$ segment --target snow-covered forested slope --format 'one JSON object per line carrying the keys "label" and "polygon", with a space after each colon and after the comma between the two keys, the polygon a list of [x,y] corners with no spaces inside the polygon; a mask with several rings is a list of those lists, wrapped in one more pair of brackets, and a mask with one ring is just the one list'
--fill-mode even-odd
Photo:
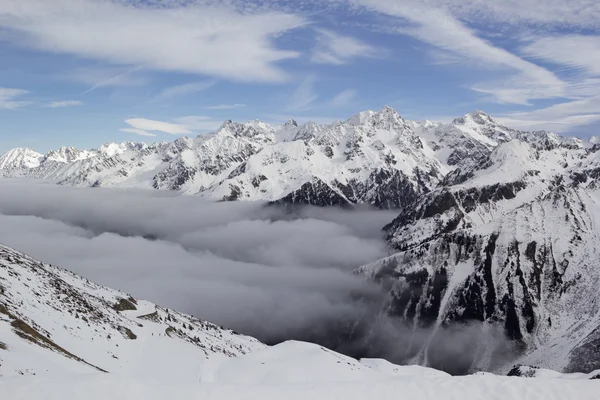
{"label": "snow-covered forested slope", "polygon": [[129,143],[105,145],[97,150],[79,150],[72,148],[62,148],[43,156],[27,149],[15,149],[0,158],[0,174],[8,177],[25,176],[56,181],[61,184],[81,186],[140,187],[181,191],[187,194],[196,194],[211,200],[254,200],[317,205],[342,205],[362,203],[381,208],[398,208],[435,189],[451,171],[473,168],[499,145],[511,141],[533,142],[559,146],[576,152],[592,145],[546,132],[521,132],[502,126],[480,110],[448,123],[434,123],[427,121],[407,121],[391,108],[385,107],[378,112],[364,111],[343,122],[337,121],[329,125],[299,124],[292,120],[283,125],[271,125],[256,120],[243,124],[227,121],[214,133],[191,138],[182,137],[170,143],[156,143],[152,145]]}
{"label": "snow-covered forested slope", "polygon": [[67,271],[35,260],[17,251],[0,245],[0,376],[82,374],[101,371],[146,379],[159,379],[163,381],[184,381],[197,380],[203,360],[214,356],[235,357],[266,346],[257,340],[175,311],[162,308],[147,301],[136,300],[124,293],[97,285]]}

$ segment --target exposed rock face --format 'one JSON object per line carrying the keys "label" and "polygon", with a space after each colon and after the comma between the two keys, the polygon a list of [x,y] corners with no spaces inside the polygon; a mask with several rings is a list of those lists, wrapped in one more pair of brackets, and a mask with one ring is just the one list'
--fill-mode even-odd
{"label": "exposed rock face", "polygon": [[[389,243],[396,253],[387,258],[360,268],[359,272],[376,279],[390,281],[392,299],[388,312],[401,318],[416,328],[432,328],[430,347],[435,345],[435,331],[456,323],[481,323],[481,329],[502,328],[503,336],[516,345],[516,349],[524,363],[563,370],[588,372],[600,368],[600,357],[596,355],[600,325],[600,292],[596,289],[600,278],[600,264],[597,247],[600,242],[600,197],[598,167],[600,160],[597,149],[534,143],[514,140],[502,144],[477,165],[457,171],[438,188],[417,198],[410,206],[404,207],[396,219],[385,227]],[[472,357],[470,369],[501,367],[488,364],[492,358]],[[426,345],[417,358],[426,361],[428,349]]]}

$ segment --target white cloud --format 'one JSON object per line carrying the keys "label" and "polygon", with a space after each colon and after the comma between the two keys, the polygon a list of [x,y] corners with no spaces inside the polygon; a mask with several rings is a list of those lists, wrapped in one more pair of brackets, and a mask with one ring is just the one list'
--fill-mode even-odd
{"label": "white cloud", "polygon": [[90,86],[84,93],[87,93],[97,89],[108,87],[127,87],[144,85],[148,83],[148,78],[140,73],[141,68],[137,67],[125,69],[118,67],[87,67],[83,68],[79,68],[67,71],[59,76],[60,79],[78,82]]}
{"label": "white cloud", "polygon": [[122,128],[118,131],[129,133],[133,133],[141,136],[152,137],[156,137],[157,135],[146,131],[141,129],[131,128]]}
{"label": "white cloud", "polygon": [[414,37],[442,51],[446,56],[451,55],[459,57],[468,62],[470,67],[478,66],[486,69],[498,71],[509,75],[497,80],[473,85],[472,90],[493,95],[497,101],[502,103],[529,104],[530,99],[545,99],[563,97],[566,84],[549,70],[524,59],[479,37],[477,33],[459,20],[448,9],[459,3],[448,1],[429,1],[425,2],[382,0],[354,0],[358,3],[384,14],[399,18],[397,32]]}
{"label": "white cloud", "polygon": [[500,1],[478,0],[421,0],[425,5],[443,7],[464,19],[480,22],[485,21],[519,24],[526,23],[538,25],[542,27],[549,26],[562,26],[595,27],[600,26],[600,3],[593,0],[506,0]]}
{"label": "white cloud", "polygon": [[517,129],[530,130],[543,130],[561,133],[568,133],[578,127],[592,124],[596,122],[600,121],[600,114],[595,115],[578,115],[566,117],[555,118],[548,120],[535,120],[523,119],[519,116],[512,117],[510,116],[494,118],[499,122],[506,126]]}
{"label": "white cloud", "polygon": [[233,104],[221,104],[213,106],[209,106],[203,108],[209,110],[227,110],[241,108],[247,106],[244,104],[240,104],[237,103]]}
{"label": "white cloud", "polygon": [[310,75],[303,79],[289,98],[287,110],[299,111],[309,109],[312,104],[318,97],[314,89],[314,85],[316,80],[316,75]]}
{"label": "white cloud", "polygon": [[523,46],[521,50],[527,55],[534,58],[562,65],[583,73],[591,75],[600,75],[600,36],[568,35],[563,35],[559,36],[550,36],[534,38],[529,44]]}
{"label": "white cloud", "polygon": [[342,107],[346,106],[355,99],[357,94],[356,90],[349,89],[341,92],[337,95],[330,101],[330,105],[334,107]]}
{"label": "white cloud", "polygon": [[12,110],[26,106],[31,103],[28,101],[18,100],[19,97],[29,93],[27,90],[12,88],[6,88],[0,87],[0,109],[7,109]]}
{"label": "white cloud", "polygon": [[[125,123],[138,130],[149,131],[157,131],[166,133],[174,135],[183,134],[188,134],[192,133],[187,127],[179,124],[175,124],[167,122],[153,120],[142,118],[133,118],[125,120]],[[140,132],[133,132],[136,133]]]}
{"label": "white cloud", "polygon": [[114,64],[155,70],[202,74],[242,81],[280,81],[286,78],[285,72],[275,64],[280,61],[297,57],[298,53],[277,48],[273,40],[274,36],[305,25],[307,20],[299,16],[273,11],[242,13],[231,7],[226,7],[225,2],[214,6],[198,3],[187,6],[183,5],[156,7],[107,1],[83,0],[21,0],[0,2],[0,27],[5,28],[14,38],[13,42],[47,52],[69,54]]}
{"label": "white cloud", "polygon": [[218,82],[215,80],[207,80],[209,81],[192,82],[173,86],[166,88],[160,93],[158,97],[163,99],[167,99],[184,96],[195,93],[205,90],[214,86]]}
{"label": "white cloud", "polygon": [[521,128],[554,130],[560,132],[567,132],[577,127],[594,123],[600,121],[600,66],[600,36],[567,35],[559,36],[550,36],[529,38],[527,44],[522,47],[521,51],[530,57],[553,63],[566,72],[569,80],[564,89],[564,97],[569,100],[551,106],[526,112],[518,112],[505,115],[503,120],[507,125]]}
{"label": "white cloud", "polygon": [[185,127],[191,130],[198,131],[213,131],[217,129],[222,125],[222,121],[215,120],[210,117],[206,116],[183,116],[185,117],[176,118],[175,121]]}
{"label": "white cloud", "polygon": [[131,118],[124,121],[131,127],[119,129],[123,132],[134,133],[139,135],[152,137],[157,136],[154,132],[160,132],[175,135],[180,135],[193,134],[194,131],[199,132],[213,131],[217,129],[222,125],[222,121],[215,120],[208,116],[186,116],[173,119],[174,122],[168,122],[153,120],[142,118]]}
{"label": "white cloud", "polygon": [[83,105],[83,102],[76,100],[68,100],[64,101],[54,101],[44,105],[44,107],[49,108],[59,108],[75,106]]}
{"label": "white cloud", "polygon": [[499,122],[503,123],[509,126],[520,128],[553,130],[559,132],[567,132],[579,126],[591,124],[600,120],[600,94],[582,99],[564,102],[557,104],[548,107],[527,112],[520,112],[510,113],[498,118]]}
{"label": "white cloud", "polygon": [[362,57],[374,57],[381,53],[381,51],[357,39],[347,36],[343,36],[328,30],[322,29],[317,29],[317,44],[312,54],[311,61],[317,63],[339,65],[345,64],[355,58]]}
{"label": "white cloud", "polygon": [[[535,25],[540,29],[567,26],[572,26],[586,28],[600,27],[600,3],[593,0],[504,0],[500,1],[480,0],[328,0],[342,6],[352,5],[366,6],[370,8],[375,8],[376,3],[388,3],[392,7],[408,6],[408,7],[417,5],[424,8],[439,9],[449,12],[462,20],[481,24],[498,23],[516,25],[528,24]],[[316,3],[323,0],[315,0]]]}

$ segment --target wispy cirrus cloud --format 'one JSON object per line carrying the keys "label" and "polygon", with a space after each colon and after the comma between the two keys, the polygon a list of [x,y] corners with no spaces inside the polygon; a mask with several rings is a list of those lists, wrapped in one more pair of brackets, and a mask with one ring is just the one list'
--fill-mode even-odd
{"label": "wispy cirrus cloud", "polygon": [[27,90],[14,88],[8,88],[0,87],[0,109],[5,109],[12,110],[24,107],[32,103],[32,102],[19,99],[24,95],[29,93]]}
{"label": "wispy cirrus cloud", "polygon": [[350,103],[355,99],[357,95],[357,91],[353,89],[348,89],[341,92],[332,98],[329,104],[334,107],[342,107],[346,106]]}
{"label": "wispy cirrus cloud", "polygon": [[61,108],[68,107],[84,105],[82,101],[74,100],[66,100],[64,101],[54,101],[44,105],[43,107],[48,108]]}
{"label": "wispy cirrus cloud", "polygon": [[476,0],[421,0],[425,6],[445,8],[463,20],[478,22],[494,22],[514,24],[533,24],[540,28],[575,26],[585,28],[600,27],[600,4],[594,1],[584,0],[570,0],[566,2],[562,0],[508,0],[498,1]]}
{"label": "wispy cirrus cloud", "polygon": [[150,82],[149,77],[142,73],[142,68],[137,67],[131,68],[127,68],[108,66],[94,66],[92,67],[81,67],[65,71],[60,73],[57,78],[61,80],[78,82],[89,87],[82,93],[85,94],[102,88],[127,87],[141,86]]}
{"label": "wispy cirrus cloud", "polygon": [[[145,118],[131,118],[124,121],[133,128],[137,130],[150,131],[156,131],[174,135],[188,134],[193,133],[185,126],[180,124],[176,124],[168,122],[147,119]],[[129,130],[126,132],[138,133],[140,132],[133,132]],[[129,129],[131,128],[124,128]]]}
{"label": "wispy cirrus cloud", "polygon": [[518,127],[529,127],[567,132],[581,125],[588,125],[600,121],[600,36],[584,35],[552,35],[550,36],[528,38],[527,42],[520,50],[531,58],[548,62],[556,65],[567,72],[569,80],[564,89],[564,96],[566,100],[550,106],[529,111],[514,112],[503,116],[506,124]]}
{"label": "wispy cirrus cloud", "polygon": [[478,63],[481,68],[495,69],[510,75],[495,82],[476,83],[472,85],[473,90],[495,96],[499,102],[527,105],[531,99],[556,98],[562,96],[565,83],[552,72],[545,68],[528,61],[478,36],[476,32],[449,13],[442,9],[432,9],[413,2],[399,2],[379,0],[361,0],[361,2],[381,12],[410,22],[409,26],[404,23],[399,23],[396,31],[400,34],[409,35],[438,49],[472,63]]}
{"label": "wispy cirrus cloud", "polygon": [[217,80],[205,80],[207,81],[191,82],[187,83],[173,86],[163,89],[157,97],[159,99],[170,99],[184,96],[200,92],[210,88],[217,84]]}
{"label": "wispy cirrus cloud", "polygon": [[546,61],[563,66],[581,73],[592,76],[600,76],[600,35],[580,35],[572,34],[570,35],[550,35],[530,38],[527,44],[521,47],[521,51],[528,56],[534,59]]}
{"label": "wispy cirrus cloud", "polygon": [[309,109],[312,104],[319,98],[314,88],[314,85],[316,81],[316,75],[312,74],[303,79],[296,88],[289,98],[287,108],[288,111],[301,111]]}
{"label": "wispy cirrus cloud", "polygon": [[341,35],[332,31],[324,29],[317,29],[317,43],[312,53],[311,60],[313,63],[340,65],[345,64],[356,58],[363,57],[375,57],[384,53],[379,49],[353,37]]}
{"label": "wispy cirrus cloud", "polygon": [[131,118],[124,121],[129,127],[120,129],[121,132],[132,133],[142,136],[151,137],[159,136],[155,133],[164,133],[172,135],[188,135],[196,133],[203,133],[216,130],[222,125],[222,121],[218,121],[208,116],[195,116],[185,116],[172,119],[172,122],[154,120],[143,118]]}
{"label": "wispy cirrus cloud", "polygon": [[[273,39],[275,35],[303,26],[307,23],[306,19],[298,15],[274,11],[243,13],[223,2],[212,5],[201,3],[182,4],[160,7],[154,7],[141,3],[135,6],[122,2],[86,0],[22,0],[0,2],[0,26],[9,32],[15,43],[52,53],[69,54],[113,64],[153,70],[200,74],[240,81],[283,81],[287,74],[276,64],[280,61],[297,57],[298,53],[294,51],[279,49]],[[243,62],[238,61],[242,54]]]}

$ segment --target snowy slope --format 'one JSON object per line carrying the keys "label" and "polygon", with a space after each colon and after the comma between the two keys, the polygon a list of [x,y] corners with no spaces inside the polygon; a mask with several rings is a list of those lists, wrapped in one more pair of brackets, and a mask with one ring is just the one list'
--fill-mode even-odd
{"label": "snowy slope", "polygon": [[355,360],[314,344],[291,341],[268,347],[255,340],[171,310],[163,309],[149,302],[133,299],[124,293],[96,285],[67,271],[36,261],[17,251],[0,245],[0,392],[4,398],[33,400],[53,398],[68,399],[168,399],[175,398],[238,399],[375,398],[384,400],[402,397],[425,399],[487,399],[508,398],[556,400],[568,398],[595,399],[597,395],[596,374],[578,374],[566,375],[524,367],[514,368],[510,377],[480,374],[464,377],[452,377],[443,372],[416,366],[399,366],[380,359]]}
{"label": "snowy slope", "polygon": [[197,381],[202,361],[213,356],[233,357],[264,347],[260,342],[187,315],[165,309],[146,301],[133,299],[125,293],[99,286],[69,272],[34,260],[24,254],[0,245],[0,336],[4,349],[0,349],[0,375],[4,377],[18,375],[44,375],[85,374],[102,371],[133,377],[166,381]]}
{"label": "snowy slope", "polygon": [[32,150],[24,148],[14,148],[0,157],[0,176],[4,175],[7,176],[18,176],[21,174],[25,174],[30,170],[38,167],[43,159],[43,155]]}
{"label": "snowy slope", "polygon": [[253,360],[245,360],[245,356],[222,365],[217,375],[206,377],[217,379],[171,383],[158,379],[134,379],[114,374],[97,373],[83,376],[37,377],[19,377],[0,380],[0,391],[10,399],[29,400],[48,399],[49,394],[63,400],[76,399],[176,399],[260,400],[269,399],[333,399],[358,400],[368,399],[389,400],[401,398],[427,400],[481,400],[504,399],[537,400],[562,400],[566,399],[595,400],[598,395],[598,381],[576,376],[565,379],[548,375],[536,378],[506,377],[483,373],[471,376],[459,377],[423,374],[410,368],[398,367],[399,374],[388,374],[356,363],[348,365],[343,358],[333,362],[337,358],[317,348],[296,347],[293,343],[268,349],[263,354],[251,353],[249,357],[256,356]]}
{"label": "snowy slope", "polygon": [[[418,328],[430,329],[431,340],[414,354],[415,361],[440,367],[427,355],[436,345],[435,335],[453,323],[479,322],[483,338],[497,326],[522,355],[519,362],[564,371],[592,371],[600,368],[600,293],[597,288],[600,277],[598,246],[600,240],[600,147],[587,147],[571,141],[567,142],[551,134],[539,134],[524,140],[512,140],[498,146],[478,164],[455,170],[446,177],[443,185],[418,199],[385,228],[390,246],[397,252],[391,256],[361,268],[360,272],[374,279],[390,281],[392,300],[388,311]],[[503,367],[490,345],[483,343],[472,343],[488,349],[468,355],[465,368],[493,370]]]}
{"label": "snowy slope", "polygon": [[16,149],[3,157],[10,162],[0,163],[0,173],[6,176],[26,176],[55,181],[61,184],[80,186],[132,187],[179,191],[213,200],[254,200],[317,205],[342,205],[363,203],[382,208],[400,208],[437,187],[449,173],[475,168],[498,146],[511,141],[531,143],[536,148],[558,147],[574,151],[592,145],[546,132],[523,132],[506,128],[481,111],[468,114],[449,123],[435,123],[427,121],[407,121],[388,106],[379,111],[363,111],[343,122],[337,121],[329,125],[320,125],[310,122],[299,126],[293,119],[282,125],[270,125],[260,121],[251,121],[243,124],[227,121],[214,133],[193,138],[181,138],[169,143],[156,143],[149,146],[133,143],[107,144],[96,150],[60,149],[43,156],[26,149]]}

